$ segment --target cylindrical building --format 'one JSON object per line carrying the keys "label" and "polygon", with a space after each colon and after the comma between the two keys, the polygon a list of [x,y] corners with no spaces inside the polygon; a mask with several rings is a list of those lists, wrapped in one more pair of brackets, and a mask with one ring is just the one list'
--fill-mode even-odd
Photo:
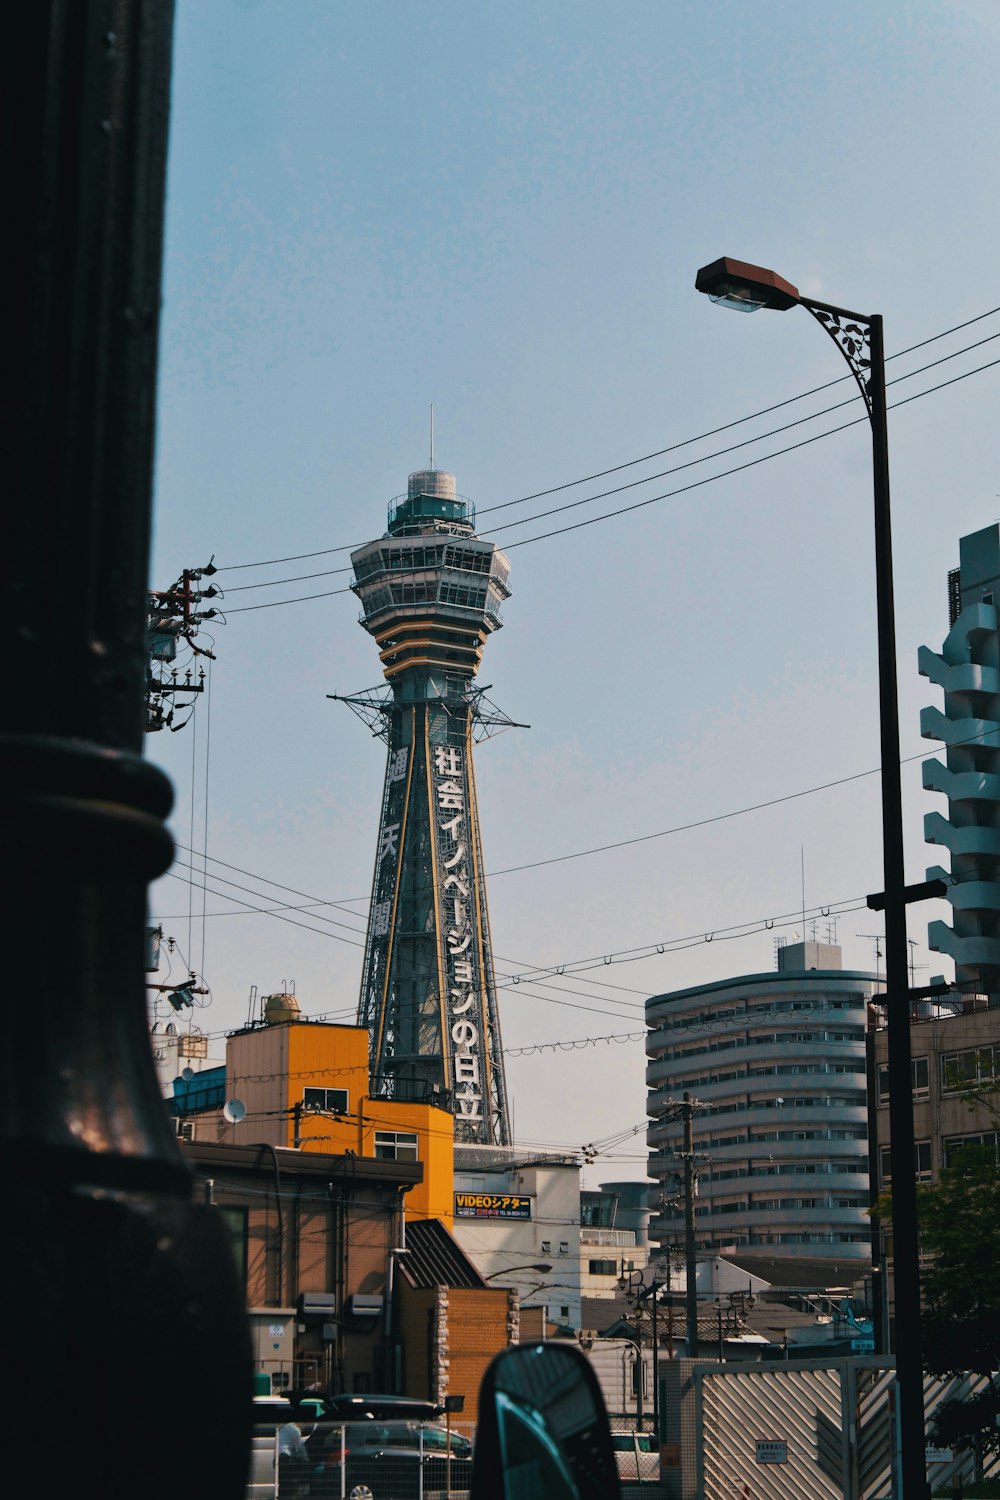
{"label": "cylindrical building", "polygon": [[380,732],[389,747],[357,1023],[368,1028],[373,1092],[387,1097],[436,1103],[453,1112],[457,1142],[509,1144],[510,1136],[473,765],[473,743],[478,694],[473,684],[487,637],[501,626],[501,605],[508,596],[508,560],[494,544],[476,537],[472,506],[456,493],[453,475],[432,468],[410,474],[407,493],[390,504],[387,535],[352,552],[356,592],[363,607],[361,624],[375,638],[391,695],[379,704]]}
{"label": "cylindrical building", "polygon": [[698,1250],[736,1250],[764,1255],[867,1260],[870,1246],[865,1036],[866,1008],[875,976],[841,969],[838,946],[807,941],[779,949],[778,972],[745,976],[653,997],[646,1003],[647,1053],[649,1175],[661,1185],[650,1226],[650,1239],[664,1248],[684,1243],[684,1124],[676,1107],[687,1091],[698,1104],[693,1113],[695,1170],[697,1175],[696,1236]]}

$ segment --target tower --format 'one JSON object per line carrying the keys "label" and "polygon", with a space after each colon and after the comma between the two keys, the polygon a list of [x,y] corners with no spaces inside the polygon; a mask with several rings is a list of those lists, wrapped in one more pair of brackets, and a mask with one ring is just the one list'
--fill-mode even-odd
{"label": "tower", "polygon": [[454,476],[432,467],[409,475],[407,494],[390,502],[387,534],[351,552],[362,625],[377,643],[388,688],[343,699],[386,741],[388,751],[358,1015],[370,1036],[371,1091],[377,1096],[441,1104],[454,1114],[456,1143],[509,1144],[510,1134],[473,764],[473,741],[509,721],[491,709],[474,683],[487,637],[501,626],[501,607],[507,596],[508,559],[495,545],[476,536],[471,502],[456,494]]}

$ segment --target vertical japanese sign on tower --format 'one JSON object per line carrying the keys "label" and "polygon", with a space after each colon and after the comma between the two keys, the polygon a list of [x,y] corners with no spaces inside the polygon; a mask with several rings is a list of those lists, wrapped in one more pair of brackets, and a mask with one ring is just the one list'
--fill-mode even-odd
{"label": "vertical japanese sign on tower", "polygon": [[474,933],[474,913],[472,909],[466,797],[461,748],[440,746],[435,749],[436,798],[439,836],[445,837],[447,857],[441,857],[441,903],[445,911],[446,970],[455,1116],[463,1121],[480,1122],[483,1118],[483,1106],[479,1019],[481,984]]}
{"label": "vertical japanese sign on tower", "polygon": [[358,1019],[369,1030],[372,1095],[440,1104],[454,1115],[456,1141],[508,1145],[510,1132],[472,756],[473,740],[512,722],[484,702],[474,683],[487,637],[501,625],[501,605],[509,595],[507,558],[494,544],[475,536],[472,506],[456,493],[452,475],[432,469],[411,474],[406,496],[391,502],[387,535],[352,552],[355,591],[363,606],[362,626],[376,639],[388,689],[343,698],[386,742],[388,749]]}

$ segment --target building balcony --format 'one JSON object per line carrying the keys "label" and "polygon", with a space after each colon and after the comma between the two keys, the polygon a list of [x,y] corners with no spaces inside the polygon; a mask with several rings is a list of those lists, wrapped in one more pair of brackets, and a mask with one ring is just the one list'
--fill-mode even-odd
{"label": "building balcony", "polygon": [[[752,1079],[749,1070],[771,1062],[783,1072],[759,1076],[787,1079],[791,1085],[797,1080],[810,1080],[819,1077],[841,1079],[864,1075],[865,1047],[863,1036],[849,1043],[828,1041],[818,1037],[798,1042],[786,1040],[756,1042],[752,1039],[741,1043],[735,1051],[680,1059],[664,1058],[648,1063],[646,1070],[646,1084],[653,1089],[660,1087],[675,1097],[686,1088],[696,1087],[700,1097],[707,1097],[707,1091],[733,1090],[733,1084]],[[788,1061],[792,1047],[808,1048],[809,1063],[792,1063]],[[734,1072],[737,1076],[734,1080],[722,1079],[713,1083],[701,1083],[707,1072]],[[857,1068],[850,1073],[832,1072],[833,1064],[855,1063]]]}
{"label": "building balcony", "polygon": [[599,1227],[581,1226],[580,1231],[580,1240],[581,1246],[594,1245],[624,1248],[633,1248],[636,1244],[636,1235],[634,1230],[619,1230]]}

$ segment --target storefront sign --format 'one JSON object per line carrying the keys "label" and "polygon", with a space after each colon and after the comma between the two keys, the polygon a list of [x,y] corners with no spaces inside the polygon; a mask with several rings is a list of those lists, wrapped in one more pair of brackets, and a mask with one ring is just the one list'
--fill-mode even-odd
{"label": "storefront sign", "polygon": [[531,1197],[510,1195],[465,1193],[456,1192],[454,1196],[454,1212],[456,1218],[464,1218],[518,1220],[531,1220]]}

